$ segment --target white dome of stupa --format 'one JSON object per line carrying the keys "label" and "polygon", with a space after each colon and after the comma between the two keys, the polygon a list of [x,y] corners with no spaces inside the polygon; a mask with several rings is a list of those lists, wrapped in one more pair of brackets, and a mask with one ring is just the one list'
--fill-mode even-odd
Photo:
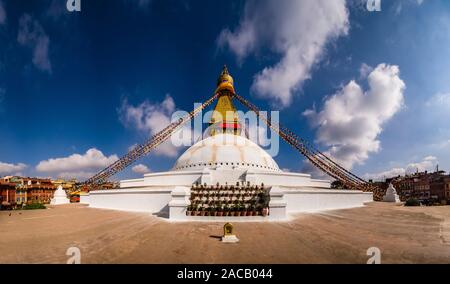
{"label": "white dome of stupa", "polygon": [[228,134],[217,134],[209,137],[198,142],[185,151],[179,158],[174,165],[173,170],[198,170],[206,168],[249,168],[264,171],[280,171],[277,164],[267,152],[255,143],[245,137],[226,133]]}

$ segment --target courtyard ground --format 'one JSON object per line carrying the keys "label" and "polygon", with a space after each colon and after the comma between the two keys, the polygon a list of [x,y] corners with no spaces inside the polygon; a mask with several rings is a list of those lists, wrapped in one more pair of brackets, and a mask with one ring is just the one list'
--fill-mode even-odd
{"label": "courtyard ground", "polygon": [[158,217],[147,214],[95,209],[77,204],[51,206],[46,210],[0,212],[0,263],[65,263],[69,257],[66,254],[67,249],[74,246],[80,249],[82,263],[262,263],[366,263],[369,257],[366,253],[368,248],[375,247],[381,249],[381,263],[450,263],[450,207],[406,207],[380,203],[371,203],[366,207],[309,214],[298,214],[292,221],[275,223],[262,222],[258,223],[235,223],[235,232],[240,240],[239,244],[226,244],[219,242],[224,223],[172,223]]}

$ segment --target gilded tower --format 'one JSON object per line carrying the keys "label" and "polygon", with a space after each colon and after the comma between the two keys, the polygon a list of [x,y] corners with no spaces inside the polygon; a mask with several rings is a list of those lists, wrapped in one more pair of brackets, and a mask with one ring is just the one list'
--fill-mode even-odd
{"label": "gilded tower", "polygon": [[222,133],[231,133],[236,135],[240,135],[241,128],[236,110],[232,102],[232,98],[235,93],[234,87],[234,83],[233,79],[229,73],[227,68],[225,65],[217,81],[217,87],[216,91],[219,95],[218,101],[214,109],[213,114],[211,118],[210,124],[211,128],[211,135]]}

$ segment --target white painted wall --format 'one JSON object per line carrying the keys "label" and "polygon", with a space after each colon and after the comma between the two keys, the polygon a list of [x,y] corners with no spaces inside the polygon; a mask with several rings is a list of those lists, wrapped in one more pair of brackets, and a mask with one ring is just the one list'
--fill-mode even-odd
{"label": "white painted wall", "polygon": [[361,207],[365,203],[373,201],[373,193],[365,193],[360,191],[340,190],[309,189],[284,189],[285,195],[285,199],[287,203],[287,213],[304,212],[314,212],[328,210],[340,209],[357,207]]}
{"label": "white painted wall", "polygon": [[154,213],[163,212],[168,212],[168,204],[171,199],[171,194],[172,188],[166,189],[126,189],[95,191],[91,191],[89,199],[90,207],[97,208],[120,210],[128,211]]}
{"label": "white painted wall", "polygon": [[[294,186],[301,187],[330,188],[330,181],[324,180],[311,179],[311,175],[307,174],[282,172],[273,172],[243,169],[239,168],[232,169],[224,168],[214,168],[208,170],[211,177],[211,184],[216,184],[217,182],[221,184],[236,184],[237,181],[251,181],[252,184],[259,184],[263,183],[267,186]],[[202,176],[206,173],[202,170],[194,171],[173,171],[145,174],[144,178],[128,180],[123,180],[119,183],[121,188],[130,188],[160,186],[190,186],[196,182],[200,182]]]}
{"label": "white painted wall", "polygon": [[80,204],[88,204],[90,203],[89,200],[90,195],[88,194],[83,193],[85,194],[80,194]]}
{"label": "white painted wall", "polygon": [[[175,171],[145,174],[144,178],[138,179],[121,181],[121,188],[116,190],[92,191],[85,202],[89,203],[91,207],[129,211],[154,213],[163,212],[169,213],[169,202],[173,201],[178,197],[175,193],[172,197],[172,189],[185,187],[189,189],[195,182],[205,181],[209,184],[223,183],[234,184],[238,181],[249,181],[253,184],[263,184],[277,188],[278,193],[273,196],[272,206],[277,219],[284,219],[280,215],[299,212],[312,212],[357,207],[363,206],[367,202],[373,201],[372,193],[364,193],[360,191],[340,190],[331,190],[329,181],[311,179],[310,175],[298,173],[274,172],[269,172],[240,169],[218,168],[216,169],[205,169],[201,171]],[[179,210],[178,215],[183,214],[185,208],[173,206],[172,211]],[[84,203],[83,197],[80,201]],[[177,205],[173,202],[172,205]]]}

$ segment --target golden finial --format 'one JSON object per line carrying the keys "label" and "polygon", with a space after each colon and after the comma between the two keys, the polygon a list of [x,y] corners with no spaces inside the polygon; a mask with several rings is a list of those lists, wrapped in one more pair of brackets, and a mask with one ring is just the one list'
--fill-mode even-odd
{"label": "golden finial", "polygon": [[229,74],[226,64],[225,66],[224,64],[223,69],[221,75]]}
{"label": "golden finial", "polygon": [[218,79],[217,84],[217,90],[219,91],[225,89],[226,89],[234,93],[234,81],[232,77],[229,73],[226,65],[224,65],[223,69]]}

